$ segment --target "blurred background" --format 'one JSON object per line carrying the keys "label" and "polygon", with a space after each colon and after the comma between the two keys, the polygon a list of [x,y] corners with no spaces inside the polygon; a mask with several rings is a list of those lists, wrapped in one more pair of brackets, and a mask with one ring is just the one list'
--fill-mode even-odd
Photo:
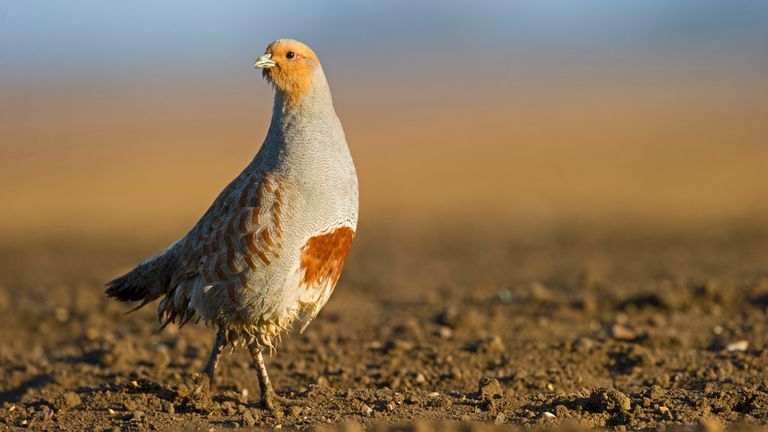
{"label": "blurred background", "polygon": [[267,130],[273,91],[251,66],[270,41],[288,36],[310,43],[323,61],[357,166],[361,185],[361,229],[383,223],[410,226],[461,221],[520,229],[558,223],[641,224],[652,226],[705,226],[766,220],[768,206],[768,3],[751,1],[675,0],[580,1],[300,2],[134,2],[3,0],[0,4],[0,233],[5,239],[55,236],[150,235],[173,238],[186,232],[225,185],[253,158]]}

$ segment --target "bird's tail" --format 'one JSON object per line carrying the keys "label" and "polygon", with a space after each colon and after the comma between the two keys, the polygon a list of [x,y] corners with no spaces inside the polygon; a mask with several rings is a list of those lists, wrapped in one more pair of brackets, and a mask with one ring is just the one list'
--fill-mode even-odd
{"label": "bird's tail", "polygon": [[107,284],[105,292],[107,296],[123,302],[134,301],[143,301],[138,306],[128,312],[132,312],[163,295],[168,290],[173,271],[173,255],[167,251],[145,261],[131,271],[111,281]]}

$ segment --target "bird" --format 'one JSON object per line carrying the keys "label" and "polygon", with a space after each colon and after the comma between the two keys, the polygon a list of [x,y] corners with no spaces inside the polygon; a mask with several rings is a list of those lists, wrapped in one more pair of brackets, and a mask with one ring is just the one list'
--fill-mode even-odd
{"label": "bird", "polygon": [[224,347],[247,347],[257,371],[262,404],[272,411],[280,404],[291,404],[297,401],[277,395],[271,383],[263,357],[265,351],[273,352],[280,336],[298,324],[302,333],[329,299],[340,276],[357,230],[359,199],[357,174],[341,123],[334,108],[330,89],[318,57],[309,46],[292,38],[273,41],[254,65],[275,90],[272,117],[266,137],[252,161],[227,185],[188,233],[159,254],[144,261],[131,271],[107,283],[105,292],[108,297],[124,302],[142,302],[129,313],[159,299],[158,316],[163,328],[173,322],[181,326],[191,321],[202,321],[216,330],[211,352],[200,376],[207,379],[208,388],[213,389],[215,371]]}

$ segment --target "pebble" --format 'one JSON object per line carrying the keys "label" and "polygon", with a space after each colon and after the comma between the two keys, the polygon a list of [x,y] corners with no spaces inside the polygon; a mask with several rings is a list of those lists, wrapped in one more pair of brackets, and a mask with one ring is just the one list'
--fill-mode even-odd
{"label": "pebble", "polygon": [[316,381],[315,386],[319,388],[325,388],[330,386],[330,384],[328,380],[325,376],[319,376]]}
{"label": "pebble", "polygon": [[546,411],[542,413],[542,416],[546,418],[556,418],[556,415],[550,412]]}
{"label": "pebble", "polygon": [[573,348],[578,352],[583,353],[587,353],[592,350],[595,346],[595,342],[593,339],[586,337],[581,337],[573,344]]}
{"label": "pebble", "polygon": [[502,303],[508,304],[513,302],[514,300],[514,296],[511,290],[507,288],[506,288],[499,291],[498,291],[497,295],[499,299]]}
{"label": "pebble", "polygon": [[74,408],[80,405],[82,401],[81,400],[80,396],[73,392],[66,392],[61,396],[60,400],[57,401],[56,406],[59,409],[64,409],[66,410]]}
{"label": "pebble", "polygon": [[663,389],[658,385],[654,385],[650,387],[650,388],[647,395],[652,400],[658,400],[663,397],[665,393]]}
{"label": "pebble", "polygon": [[485,400],[489,400],[493,398],[498,398],[503,396],[504,392],[503,388],[497,379],[488,377],[484,377],[480,379],[478,386],[478,395],[480,399]]}
{"label": "pebble", "polygon": [[659,413],[666,419],[673,419],[673,416],[671,412],[668,407],[664,406],[660,406],[658,409]]}
{"label": "pebble", "polygon": [[415,348],[416,344],[414,342],[402,339],[390,339],[384,347],[388,353],[403,353],[411,350]]}
{"label": "pebble", "polygon": [[163,411],[170,414],[174,414],[175,412],[175,408],[173,404],[171,402],[167,401],[163,403]]}
{"label": "pebble", "polygon": [[742,340],[735,342],[731,343],[726,346],[725,350],[729,352],[742,352],[747,350],[749,345],[748,341],[744,340]]}
{"label": "pebble", "polygon": [[614,339],[621,340],[634,340],[637,336],[635,332],[627,327],[621,324],[615,324],[610,328],[611,335]]}
{"label": "pebble", "polygon": [[367,405],[365,403],[361,408],[361,415],[368,417],[372,415],[373,413],[373,409]]}
{"label": "pebble", "polygon": [[631,407],[631,400],[628,396],[617,390],[613,389],[596,389],[591,393],[590,402],[598,407],[602,411],[628,411]]}

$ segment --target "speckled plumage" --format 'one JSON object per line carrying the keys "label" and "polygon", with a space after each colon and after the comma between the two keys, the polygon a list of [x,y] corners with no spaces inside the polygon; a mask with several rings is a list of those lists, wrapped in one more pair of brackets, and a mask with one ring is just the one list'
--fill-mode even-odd
{"label": "speckled plumage", "polygon": [[[123,301],[142,301],[142,305],[161,297],[158,312],[162,322],[185,322],[199,318],[220,329],[224,344],[244,342],[254,350],[274,346],[275,337],[299,320],[305,327],[324,305],[333,290],[356,229],[358,214],[358,186],[356,173],[342,127],[333,107],[330,90],[317,57],[306,45],[290,40],[279,40],[267,47],[268,66],[264,74],[276,89],[272,118],[268,134],[256,157],[220,194],[190,232],[159,255],[149,259],[132,271],[108,284],[107,294]],[[288,60],[288,51],[296,53]]]}

